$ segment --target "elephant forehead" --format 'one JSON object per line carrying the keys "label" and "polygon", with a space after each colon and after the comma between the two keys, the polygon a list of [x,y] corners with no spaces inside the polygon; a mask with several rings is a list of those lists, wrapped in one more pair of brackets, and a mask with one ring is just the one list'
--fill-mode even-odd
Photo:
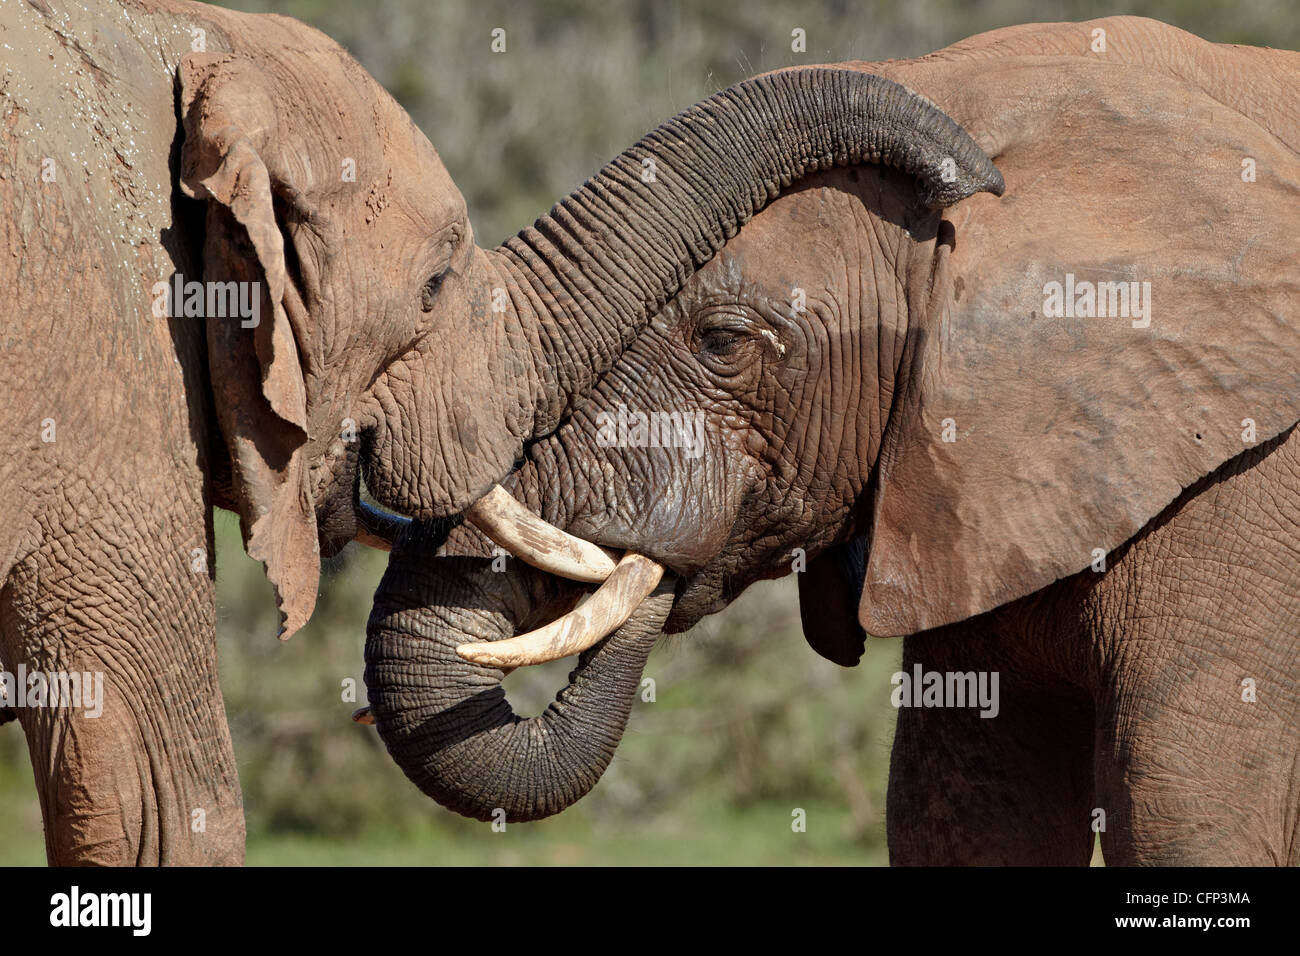
{"label": "elephant forehead", "polygon": [[[386,218],[385,227],[392,228],[395,212],[421,231],[431,233],[466,218],[465,202],[431,143],[386,90],[342,51],[324,50],[309,55],[306,65],[298,63],[275,92],[280,115],[299,117],[294,123],[281,123],[281,153],[292,183],[326,205],[362,203],[365,222],[373,225]],[[303,101],[313,104],[303,117]]]}
{"label": "elephant forehead", "polygon": [[847,250],[857,248],[850,233],[856,220],[847,204],[857,199],[830,188],[803,189],[783,196],[755,216],[724,249],[720,256],[717,271],[761,286],[770,293],[787,296],[789,282],[826,276],[828,272],[842,267]]}
{"label": "elephant forehead", "polygon": [[388,184],[400,205],[421,225],[433,231],[467,219],[467,205],[432,143],[401,106],[385,91],[380,88],[376,112],[381,118],[377,132],[385,163],[389,169]]}

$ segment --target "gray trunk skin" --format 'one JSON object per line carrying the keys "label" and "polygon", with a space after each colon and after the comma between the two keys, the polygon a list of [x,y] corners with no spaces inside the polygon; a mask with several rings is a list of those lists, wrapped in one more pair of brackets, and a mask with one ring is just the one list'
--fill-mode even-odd
{"label": "gray trunk skin", "polygon": [[[455,654],[457,644],[502,639],[566,611],[581,594],[581,589],[511,559],[506,572],[493,571],[491,557],[461,554],[431,558],[441,536],[429,525],[416,524],[396,542],[368,623],[365,678],[378,731],[396,762],[420,789],[446,808],[483,821],[525,822],[558,813],[588,793],[609,765],[624,730],[645,664],[672,604],[672,575],[645,601],[624,626],[580,658],[566,686],[544,713],[531,719],[515,716],[502,687],[503,669],[467,663]],[[482,538],[462,526],[444,550],[490,553]]]}

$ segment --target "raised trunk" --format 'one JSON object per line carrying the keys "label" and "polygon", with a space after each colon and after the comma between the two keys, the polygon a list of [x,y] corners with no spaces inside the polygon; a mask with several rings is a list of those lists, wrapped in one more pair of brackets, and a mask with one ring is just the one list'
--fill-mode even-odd
{"label": "raised trunk", "polygon": [[525,405],[535,418],[518,431],[537,437],[552,431],[572,401],[612,364],[647,322],[750,217],[797,179],[837,165],[881,163],[917,177],[921,200],[932,206],[945,206],[979,191],[1003,192],[1002,177],[968,134],[924,98],[885,78],[850,70],[813,68],[788,70],[745,81],[696,104],[638,141],[542,218],[497,249],[497,255],[534,305],[537,328],[525,329],[535,348],[535,393]]}
{"label": "raised trunk", "polygon": [[[431,557],[438,543],[419,525],[396,542],[368,624],[365,674],[372,714],[392,757],[419,788],[448,809],[483,820],[527,821],[558,813],[585,795],[605,771],[622,735],[646,660],[672,603],[671,584],[662,585],[618,632],[581,656],[567,686],[542,715],[527,720],[514,714],[500,684],[504,670],[469,663],[456,656],[455,647],[468,641],[510,638],[527,619],[557,613],[573,602],[581,590],[514,561],[508,574],[493,572],[489,557]],[[456,533],[464,543],[467,528]]]}

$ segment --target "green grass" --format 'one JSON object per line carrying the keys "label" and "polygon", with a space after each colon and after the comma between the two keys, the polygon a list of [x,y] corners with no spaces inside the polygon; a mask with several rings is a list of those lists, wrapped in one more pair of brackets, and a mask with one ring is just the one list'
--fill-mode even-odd
{"label": "green grass", "polygon": [[849,812],[841,806],[808,806],[808,831],[799,834],[791,830],[791,808],[783,804],[762,804],[738,808],[722,805],[711,808],[695,801],[688,811],[635,820],[592,824],[574,810],[546,822],[507,826],[504,832],[493,832],[489,823],[451,833],[435,824],[405,832],[383,829],[367,830],[345,843],[305,835],[279,835],[249,841],[248,864],[259,866],[304,865],[434,866],[439,865],[690,865],[703,863],[739,865],[884,865],[887,856],[877,841],[853,842],[845,840]]}
{"label": "green grass", "polygon": [[16,722],[0,726],[0,809],[0,856],[0,865],[20,866],[29,865],[45,865],[45,853],[42,823],[23,735]]}

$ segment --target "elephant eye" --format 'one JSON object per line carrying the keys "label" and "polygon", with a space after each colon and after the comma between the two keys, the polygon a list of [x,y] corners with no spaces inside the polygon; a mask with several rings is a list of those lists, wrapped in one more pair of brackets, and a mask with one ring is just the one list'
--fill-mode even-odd
{"label": "elephant eye", "polygon": [[698,317],[694,333],[694,350],[700,359],[707,362],[728,363],[736,360],[752,338],[753,332],[752,319],[738,308],[707,309]]}
{"label": "elephant eye", "polygon": [[741,332],[727,328],[715,328],[703,331],[699,338],[698,346],[699,352],[718,357],[724,357],[733,353],[745,337]]}
{"label": "elephant eye", "polygon": [[422,288],[421,293],[421,308],[423,312],[427,313],[432,311],[437,294],[446,272],[444,271],[435,274],[428,279]]}

